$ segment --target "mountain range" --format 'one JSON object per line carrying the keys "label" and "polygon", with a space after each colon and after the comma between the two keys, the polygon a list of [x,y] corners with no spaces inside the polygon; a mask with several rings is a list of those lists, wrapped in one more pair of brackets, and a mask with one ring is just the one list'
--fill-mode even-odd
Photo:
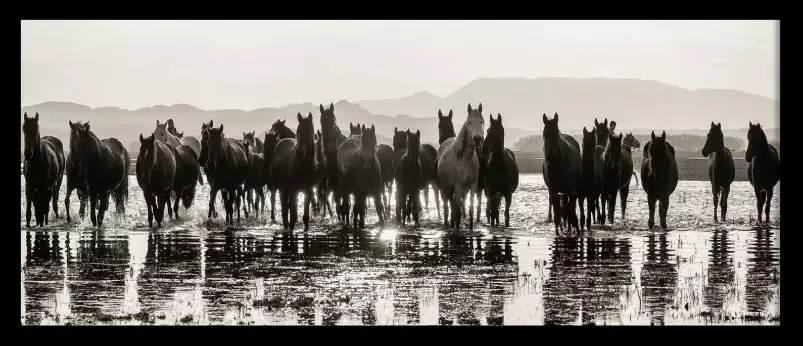
{"label": "mountain range", "polygon": [[[542,114],[546,113],[551,119],[558,111],[562,131],[571,134],[581,133],[583,126],[592,127],[594,118],[616,120],[620,131],[648,133],[653,129],[675,134],[685,133],[705,135],[711,121],[721,122],[726,136],[745,137],[748,121],[764,123],[769,139],[778,137],[779,101],[735,90],[709,89],[689,90],[654,81],[631,79],[579,79],[550,77],[533,79],[519,78],[476,79],[443,98],[426,91],[397,99],[354,101],[341,100],[334,103],[339,126],[348,135],[348,123],[374,124],[377,128],[379,143],[391,144],[394,128],[422,131],[422,141],[438,145],[437,114],[439,108],[446,115],[451,108],[458,130],[469,103],[476,108],[482,102],[484,114],[502,114],[506,130],[506,145],[510,147],[519,139],[527,135],[540,134],[542,127]],[[216,124],[224,124],[225,133],[238,138],[246,131],[264,132],[276,119],[288,119],[288,126],[294,127],[296,114],[314,114],[316,129],[319,125],[319,102],[296,104],[272,108],[261,108],[248,111],[239,109],[203,110],[188,104],[159,105],[133,110],[111,107],[94,108],[70,102],[47,102],[21,108],[21,113],[32,115],[39,111],[42,134],[57,136],[66,142],[69,136],[68,121],[90,121],[93,131],[101,137],[116,137],[126,145],[136,141],[140,133],[147,134],[153,130],[157,119],[163,121],[173,118],[177,127],[187,135],[198,135],[202,123],[212,119]]]}

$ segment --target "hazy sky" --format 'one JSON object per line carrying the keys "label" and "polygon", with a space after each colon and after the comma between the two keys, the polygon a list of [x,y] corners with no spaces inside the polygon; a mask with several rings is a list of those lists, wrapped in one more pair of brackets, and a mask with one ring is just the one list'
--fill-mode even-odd
{"label": "hazy sky", "polygon": [[159,104],[189,103],[204,109],[255,108],[301,102],[334,102],[344,98],[351,101],[401,97],[425,90],[443,97],[474,79],[485,77],[596,77],[652,79],[689,89],[706,88],[736,89],[777,99],[779,86],[778,23],[774,21],[595,21],[22,21],[21,61],[21,107],[47,101],[70,101],[95,107],[116,106],[132,109]]}

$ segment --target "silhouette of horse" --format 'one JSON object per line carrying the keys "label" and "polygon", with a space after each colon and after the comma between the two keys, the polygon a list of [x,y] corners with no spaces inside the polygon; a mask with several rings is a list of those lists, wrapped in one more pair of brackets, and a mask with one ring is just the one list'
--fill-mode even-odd
{"label": "silhouette of horse", "polygon": [[196,152],[193,148],[187,145],[181,145],[173,149],[176,165],[175,176],[173,183],[173,191],[175,194],[175,200],[173,210],[176,219],[179,219],[178,212],[179,200],[181,200],[186,210],[192,206],[195,195],[195,191],[197,186],[196,182],[203,185],[201,170]]}
{"label": "silhouette of horse", "polygon": [[62,143],[59,139],[49,136],[41,137],[39,129],[39,116],[38,112],[30,119],[25,112],[22,128],[24,137],[24,168],[26,200],[26,227],[30,227],[32,201],[34,206],[36,225],[41,227],[48,224],[49,204],[52,200],[54,216],[58,219],[58,196],[62,182],[62,178],[65,172],[65,160]]}
{"label": "silhouette of horse", "polygon": [[[479,162],[475,148],[481,145],[484,134],[484,119],[482,115],[482,104],[480,103],[477,109],[472,109],[470,102],[467,107],[467,116],[457,136],[445,140],[440,144],[437,160],[438,178],[441,190],[441,197],[443,202],[445,225],[459,230],[464,210],[464,202],[467,194],[477,190],[477,181],[479,173]],[[473,199],[470,199],[469,214],[469,228],[473,230]],[[448,207],[452,207],[452,218],[450,224],[448,218]]]}
{"label": "silhouette of horse", "polygon": [[71,138],[70,151],[79,166],[79,170],[86,175],[90,206],[90,216],[93,226],[101,227],[103,222],[105,212],[108,208],[110,192],[114,199],[117,213],[121,215],[125,214],[125,203],[128,198],[128,172],[130,165],[130,156],[125,148],[117,138],[108,138],[101,140],[91,131],[89,122],[82,125],[69,122],[70,126],[74,128],[76,136]]}
{"label": "silhouette of horse", "polygon": [[324,154],[326,165],[325,188],[324,195],[327,200],[330,193],[335,194],[334,201],[339,220],[347,222],[343,218],[345,214],[341,211],[341,205],[344,201],[339,200],[335,193],[339,186],[339,180],[340,169],[338,163],[338,151],[341,145],[347,138],[338,127],[333,104],[330,103],[330,107],[325,109],[320,103],[320,120]]}
{"label": "silhouette of horse", "polygon": [[[472,199],[476,198],[477,202],[476,209],[476,222],[479,223],[482,213],[481,215],[482,196],[486,191],[485,176],[487,172],[487,156],[484,154],[482,149],[484,144],[482,143],[474,149],[477,154],[479,165],[477,185],[477,189],[471,192],[471,197]],[[489,198],[494,198],[494,195],[486,195],[486,216],[490,224],[491,220],[491,215],[489,215],[490,207],[487,202]]]}
{"label": "silhouette of horse", "polygon": [[390,197],[392,193],[395,167],[394,162],[394,151],[392,147],[386,144],[377,144],[377,159],[379,160],[382,176],[382,198],[385,209],[386,216],[390,216],[391,211],[390,204]]}
{"label": "silhouette of horse", "polygon": [[[243,139],[249,143],[249,147],[252,152],[258,154],[263,153],[264,144],[259,138],[255,136],[255,130],[250,132],[243,132]],[[250,195],[249,198],[250,200]]]}
{"label": "silhouette of horse", "polygon": [[153,135],[145,139],[141,133],[139,139],[141,144],[136,163],[136,175],[138,184],[142,191],[147,206],[149,227],[153,227],[154,215],[159,228],[161,226],[164,216],[165,205],[167,205],[168,212],[172,218],[170,195],[172,191],[176,173],[175,149],[167,143],[155,139]]}
{"label": "silhouette of horse", "polygon": [[661,228],[666,229],[666,217],[669,206],[669,198],[676,188],[678,181],[678,169],[673,146],[666,141],[666,135],[665,130],[660,137],[656,137],[654,131],[651,134],[651,141],[646,144],[644,148],[644,156],[641,168],[641,184],[647,196],[649,211],[649,216],[648,225],[649,229],[653,229],[655,224],[654,219],[656,201],[660,202],[659,214]]}
{"label": "silhouette of horse", "polygon": [[282,210],[283,225],[285,229],[294,230],[297,219],[297,198],[300,191],[304,193],[304,212],[303,219],[305,230],[309,228],[309,209],[313,196],[313,187],[324,177],[324,165],[317,157],[314,146],[314,124],[311,112],[306,119],[298,112],[298,126],[296,132],[297,139],[287,138],[280,140],[276,145],[274,151],[274,158],[271,168],[274,183],[280,193]]}
{"label": "silhouette of horse", "polygon": [[[257,153],[251,150],[251,142],[245,139],[244,143],[246,148],[246,152],[250,163],[249,171],[244,184],[244,189],[247,193],[247,203],[244,203],[246,217],[248,217],[248,212],[247,207],[251,205],[256,218],[258,218],[259,212],[260,209],[264,209],[265,199],[265,194],[263,188],[266,184],[263,178],[264,166],[264,155],[261,153]],[[252,190],[256,195],[256,200],[253,199]]]}
{"label": "silhouette of horse", "polygon": [[[408,131],[399,131],[396,126],[394,129],[393,143],[394,153],[394,179],[396,186],[396,199],[399,200],[400,196],[399,188],[400,184],[399,180],[395,178],[399,175],[397,171],[396,173],[397,163],[401,162],[402,158],[407,152],[408,137],[407,134]],[[406,215],[403,217],[407,217],[407,221],[410,221],[410,218]],[[390,209],[390,206],[386,205],[386,208]]]}
{"label": "silhouette of horse", "polygon": [[420,158],[420,132],[418,129],[414,135],[409,130],[405,132],[407,139],[407,150],[404,152],[399,160],[395,162],[395,172],[397,185],[396,216],[396,221],[403,224],[407,215],[411,214],[417,227],[419,223],[419,212],[420,206],[419,191],[423,187],[422,168],[423,163]]}
{"label": "silhouette of horse", "polygon": [[[64,203],[68,223],[72,221],[70,215],[70,197],[73,190],[76,190],[76,194],[79,201],[79,216],[82,220],[85,216],[85,211],[88,200],[88,185],[86,175],[81,169],[82,168],[75,155],[71,153],[67,156],[65,171],[66,171],[67,183],[65,199]],[[76,129],[82,126],[80,121],[75,125],[77,126],[70,125],[70,144],[77,140],[78,135]]]}
{"label": "silhouette of horse", "polygon": [[[209,199],[208,218],[218,217],[218,214],[215,209],[215,202],[219,189],[215,181],[215,177],[211,175],[211,171],[206,164],[208,157],[208,149],[209,131],[214,125],[212,120],[209,121],[211,122],[202,124],[201,133],[201,149],[200,154],[198,157],[198,163],[203,169],[204,175],[206,175],[210,188]],[[224,193],[223,199],[224,203],[227,198]]]}
{"label": "silhouette of horse", "polygon": [[271,220],[275,222],[275,201],[277,188],[273,180],[271,167],[274,157],[274,149],[279,141],[286,138],[296,138],[296,133],[285,125],[286,119],[284,120],[278,120],[272,125],[270,130],[265,133],[263,145],[263,182],[267,185],[267,189],[271,195]]}
{"label": "silhouette of horse", "polygon": [[780,181],[780,159],[776,148],[772,145],[768,143],[766,135],[761,127],[760,122],[754,125],[750,122],[747,136],[748,142],[748,146],[745,155],[745,159],[748,163],[748,179],[754,189],[757,202],[758,223],[762,223],[762,207],[766,204],[764,208],[765,214],[764,222],[769,223],[770,219],[770,210],[774,186]]}
{"label": "silhouette of horse", "polygon": [[420,145],[421,146],[419,155],[422,163],[422,178],[423,182],[425,206],[428,208],[429,198],[429,190],[431,185],[434,194],[437,213],[440,218],[440,192],[436,162],[438,152],[431,144],[425,143]]}
{"label": "silhouette of horse", "polygon": [[[578,190],[579,205],[581,210],[580,217],[580,229],[584,227],[589,230],[591,229],[592,218],[596,218],[595,210],[596,202],[599,198],[600,190],[598,183],[598,176],[596,162],[596,127],[592,127],[591,132],[587,131],[586,127],[583,127],[582,156],[582,177],[581,184]],[[584,214],[583,207],[584,200],[586,201],[587,209]]]}
{"label": "silhouette of horse", "polygon": [[338,179],[340,183],[338,187],[336,196],[344,202],[339,210],[348,226],[348,220],[349,194],[354,194],[355,205],[353,210],[355,227],[364,228],[364,224],[367,196],[374,197],[380,227],[384,226],[385,213],[382,198],[382,180],[381,167],[376,156],[377,147],[374,124],[370,128],[366,128],[362,124],[362,134],[359,139],[352,137],[343,142],[338,150],[337,161],[340,172]]}
{"label": "silhouette of horse", "polygon": [[[328,199],[326,195],[327,188],[326,179],[322,178],[320,182],[315,185],[315,189],[317,202],[314,206],[314,214],[322,213],[322,215],[328,212],[331,218],[333,213]],[[323,142],[320,130],[317,130],[315,137],[315,149],[316,155],[324,167],[326,167],[326,163],[323,148]]]}
{"label": "silhouette of horse", "polygon": [[551,121],[543,114],[544,128],[543,132],[545,161],[544,166],[545,176],[548,180],[549,200],[555,215],[554,221],[556,232],[563,227],[563,222],[567,223],[569,230],[573,227],[579,231],[579,227],[576,212],[577,190],[582,178],[582,162],[579,144],[572,136],[561,133],[558,125],[559,117],[556,112]]}
{"label": "silhouette of horse", "polygon": [[[640,143],[631,132],[626,135],[622,141],[622,145],[624,150],[630,155],[632,161],[632,148],[639,149],[640,147]],[[639,180],[638,175],[634,169],[632,175],[632,176],[636,181],[636,185],[639,185]]]}
{"label": "silhouette of horse", "polygon": [[597,142],[595,158],[595,164],[597,168],[597,185],[600,189],[600,193],[599,197],[595,202],[596,220],[598,224],[604,224],[606,212],[605,207],[605,202],[601,191],[604,179],[603,174],[604,156],[604,152],[610,137],[610,132],[608,120],[606,117],[603,122],[598,122],[597,118],[594,121],[595,125]]}
{"label": "silhouette of horse", "polygon": [[629,194],[630,180],[633,173],[633,166],[632,157],[629,150],[625,149],[622,145],[622,133],[617,136],[609,135],[610,137],[603,156],[603,165],[601,168],[603,177],[600,192],[602,196],[602,208],[604,209],[607,202],[608,213],[607,215],[609,223],[613,223],[616,201],[617,191],[620,195],[622,216],[622,220],[625,220],[627,198]]}
{"label": "silhouette of horse", "polygon": [[[168,143],[171,147],[176,148],[181,145],[186,145],[195,151],[196,157],[200,157],[201,151],[201,144],[199,140],[192,136],[183,137],[183,133],[178,133],[174,125],[173,119],[168,119],[167,123],[162,123],[157,119],[156,127],[152,133],[155,139]],[[201,176],[199,182],[203,185],[203,176]]]}
{"label": "silhouette of horse", "polygon": [[715,125],[712,120],[710,129],[705,143],[700,154],[709,158],[708,168],[709,178],[712,188],[714,211],[714,221],[718,222],[717,209],[721,191],[721,205],[722,221],[726,222],[727,207],[727,203],[730,187],[735,178],[735,166],[731,151],[724,145],[724,136],[721,127],[721,123]]}
{"label": "silhouette of horse", "polygon": [[509,149],[504,147],[504,140],[505,132],[500,113],[495,120],[491,114],[489,117],[489,126],[482,146],[483,156],[487,158],[487,170],[484,177],[485,181],[486,203],[490,212],[489,218],[491,227],[499,226],[499,210],[502,195],[505,199],[505,227],[509,227],[510,209],[513,194],[518,187],[519,171],[513,152]]}
{"label": "silhouette of horse", "polygon": [[[206,134],[202,134],[205,139],[202,143],[202,153],[199,162],[204,165],[211,186],[223,192],[224,202],[226,213],[226,223],[234,224],[233,216],[235,201],[237,210],[237,221],[240,222],[240,210],[243,193],[243,185],[250,170],[250,163],[244,144],[236,139],[225,137],[223,124],[218,128],[214,128],[211,120],[209,126],[205,130]],[[210,196],[210,211],[214,207],[213,202],[214,196]]]}

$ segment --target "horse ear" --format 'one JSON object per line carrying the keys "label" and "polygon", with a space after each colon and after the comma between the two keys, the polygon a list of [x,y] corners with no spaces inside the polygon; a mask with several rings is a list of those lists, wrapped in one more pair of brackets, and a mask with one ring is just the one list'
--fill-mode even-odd
{"label": "horse ear", "polygon": [[308,118],[311,122],[312,118],[312,113],[310,112],[308,112]]}
{"label": "horse ear", "polygon": [[303,118],[300,112],[298,112],[297,115],[297,119],[299,123],[303,120]]}
{"label": "horse ear", "polygon": [[721,123],[720,121],[717,125],[718,128],[721,129]]}
{"label": "horse ear", "polygon": [[593,135],[597,134],[596,133],[596,127],[592,127],[592,129],[590,133]]}
{"label": "horse ear", "polygon": [[157,119],[157,121],[156,125],[158,126],[162,123],[159,122],[161,121]]}
{"label": "horse ear", "polygon": [[285,124],[286,120],[285,118],[284,120],[280,120],[280,122],[283,126]]}
{"label": "horse ear", "polygon": [[[75,127],[73,122],[68,120],[69,127],[72,129],[76,128]],[[25,115],[26,119],[27,117],[27,112]]]}
{"label": "horse ear", "polygon": [[599,126],[599,123],[597,119],[595,118],[594,120],[595,126]]}
{"label": "horse ear", "polygon": [[498,122],[501,126],[502,122],[502,118],[501,114],[497,113],[497,124]]}
{"label": "horse ear", "polygon": [[362,131],[360,132],[364,132],[362,133],[366,132],[366,129],[364,125],[360,125],[356,126]]}
{"label": "horse ear", "polygon": [[90,132],[90,124],[88,120],[87,123],[84,124],[84,131],[88,132],[89,130]]}
{"label": "horse ear", "polygon": [[753,127],[752,121],[750,121],[749,124],[750,127]]}
{"label": "horse ear", "polygon": [[441,110],[439,108],[438,114],[438,118],[441,119],[443,118],[443,115]]}
{"label": "horse ear", "polygon": [[607,126],[608,124],[608,120],[609,119],[605,118],[603,124],[603,125]]}
{"label": "horse ear", "polygon": [[371,127],[371,132],[374,133],[375,133],[375,126],[373,123]]}
{"label": "horse ear", "polygon": [[37,111],[35,114],[34,121],[38,121],[39,119],[39,115]]}
{"label": "horse ear", "polygon": [[546,126],[549,122],[549,119],[547,117],[545,113],[543,115],[543,122]]}
{"label": "horse ear", "polygon": [[554,120],[557,124],[559,116],[557,112],[554,115],[553,121]]}
{"label": "horse ear", "polygon": [[321,102],[320,107],[319,109],[322,114],[325,110],[323,105],[322,104]]}
{"label": "horse ear", "polygon": [[333,103],[330,102],[330,104],[329,109],[333,111],[334,111],[334,108]]}
{"label": "horse ear", "polygon": [[28,119],[27,112],[24,112],[24,119],[28,120],[26,119]]}
{"label": "horse ear", "polygon": [[453,116],[453,111],[450,109],[448,116],[449,120],[451,120]]}
{"label": "horse ear", "polygon": [[209,126],[207,127],[212,128],[214,127],[213,122],[213,120],[210,120],[209,125]]}
{"label": "horse ear", "polygon": [[583,130],[584,135],[588,134],[589,133],[584,125]]}
{"label": "horse ear", "polygon": [[145,141],[144,140],[142,133],[140,133],[139,138],[139,139],[141,143]]}
{"label": "horse ear", "polygon": [[420,130],[417,130],[416,133],[416,138],[419,139],[420,139]]}
{"label": "horse ear", "polygon": [[477,109],[481,114],[482,110],[482,105],[480,102]]}
{"label": "horse ear", "polygon": [[398,128],[396,127],[394,127],[394,134],[398,132]]}
{"label": "horse ear", "polygon": [[712,128],[716,127],[716,125],[712,120],[711,125]]}
{"label": "horse ear", "polygon": [[222,134],[224,126],[222,123],[219,128],[219,129]]}
{"label": "horse ear", "polygon": [[666,139],[666,135],[665,131],[662,131],[662,135],[661,136],[662,140],[665,140]]}
{"label": "horse ear", "polygon": [[248,133],[244,132],[242,133],[243,137],[244,138],[245,138],[247,134]]}
{"label": "horse ear", "polygon": [[654,141],[655,141],[656,137],[654,131],[652,131],[651,134],[651,140]]}
{"label": "horse ear", "polygon": [[470,113],[472,112],[472,108],[470,102],[467,107],[467,112]]}

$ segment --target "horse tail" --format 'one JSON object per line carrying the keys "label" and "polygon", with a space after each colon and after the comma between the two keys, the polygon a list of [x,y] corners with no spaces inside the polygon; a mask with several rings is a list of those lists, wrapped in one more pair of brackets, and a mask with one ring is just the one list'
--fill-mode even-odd
{"label": "horse tail", "polygon": [[635,179],[636,181],[637,186],[639,183],[638,175],[636,174],[635,169],[632,173],[632,175]]}

